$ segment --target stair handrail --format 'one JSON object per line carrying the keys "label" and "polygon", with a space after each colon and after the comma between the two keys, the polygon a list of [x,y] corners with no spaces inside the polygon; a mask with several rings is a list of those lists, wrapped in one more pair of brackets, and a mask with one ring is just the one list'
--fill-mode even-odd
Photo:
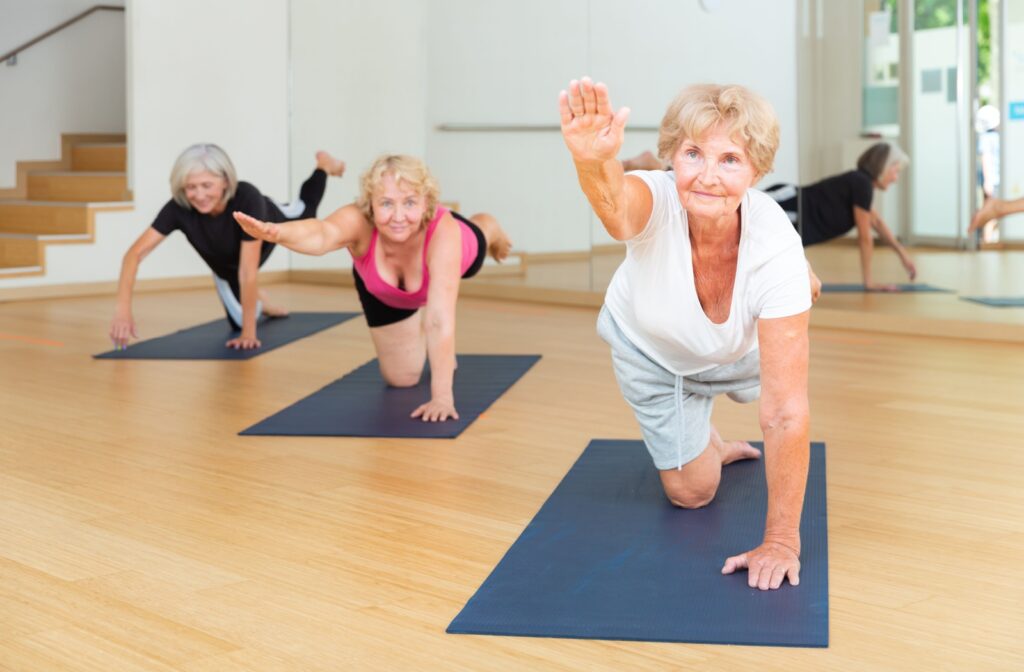
{"label": "stair handrail", "polygon": [[92,14],[93,12],[105,10],[110,11],[124,11],[124,7],[113,5],[96,5],[54,27],[0,57],[0,61],[6,62],[13,58],[23,51],[63,29],[68,27]]}

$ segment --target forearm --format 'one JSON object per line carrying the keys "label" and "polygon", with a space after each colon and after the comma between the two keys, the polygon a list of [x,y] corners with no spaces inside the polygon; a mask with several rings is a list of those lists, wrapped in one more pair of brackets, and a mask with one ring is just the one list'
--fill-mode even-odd
{"label": "forearm", "polygon": [[873,250],[873,240],[870,231],[861,231],[859,235],[859,248],[863,282],[867,285],[871,284],[872,279],[871,268],[871,261]]}
{"label": "forearm", "polygon": [[437,400],[446,400],[454,404],[453,387],[453,380],[455,368],[455,351],[454,322],[434,321],[428,319],[426,335],[427,341],[427,351],[431,374],[431,398]]}
{"label": "forearm", "polygon": [[242,309],[242,337],[255,338],[256,334],[258,295],[258,285],[256,273],[239,272],[240,301]]}
{"label": "forearm", "polygon": [[873,228],[886,243],[895,249],[900,256],[905,255],[905,250],[901,244],[889,228],[881,218],[875,217],[873,220]]}
{"label": "forearm", "polygon": [[575,162],[580,186],[598,217],[611,234],[628,226],[628,206],[625,187],[625,176],[622,164],[616,160],[602,161]]}
{"label": "forearm", "polygon": [[129,252],[124,256],[121,269],[118,285],[116,310],[119,315],[130,315],[133,290],[140,260],[135,254]]}
{"label": "forearm", "polygon": [[795,416],[783,417],[769,423],[764,430],[768,503],[764,539],[790,546],[799,553],[800,549],[800,523],[806,484],[809,461],[809,421],[807,413]]}

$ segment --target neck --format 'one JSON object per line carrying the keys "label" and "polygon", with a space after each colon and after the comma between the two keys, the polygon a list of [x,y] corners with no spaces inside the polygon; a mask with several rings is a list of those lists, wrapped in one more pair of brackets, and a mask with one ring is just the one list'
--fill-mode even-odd
{"label": "neck", "polygon": [[725,249],[733,249],[738,246],[741,231],[739,211],[718,219],[706,218],[688,217],[689,229],[689,235],[692,249],[696,252],[711,251],[719,251]]}

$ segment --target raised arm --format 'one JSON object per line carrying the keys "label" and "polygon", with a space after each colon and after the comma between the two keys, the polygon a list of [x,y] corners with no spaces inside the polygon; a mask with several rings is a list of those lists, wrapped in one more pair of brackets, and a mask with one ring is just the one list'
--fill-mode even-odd
{"label": "raised arm", "polygon": [[768,502],[763,544],[752,550],[727,559],[722,571],[728,573],[746,567],[748,571],[748,586],[763,589],[778,588],[787,576],[793,586],[799,584],[800,523],[809,462],[809,407],[807,387],[809,350],[808,337],[809,311],[794,316],[758,320],[758,335],[761,357],[761,390],[760,423],[764,436]]}
{"label": "raised arm", "polygon": [[120,349],[126,347],[131,338],[138,338],[137,331],[132,312],[132,295],[139,265],[144,258],[164,240],[166,236],[149,226],[138,238],[124,255],[119,280],[115,315],[111,325],[109,335],[116,348]]}
{"label": "raised arm", "polygon": [[623,141],[625,125],[629,115],[629,107],[613,113],[606,86],[602,83],[595,84],[586,76],[581,80],[572,80],[567,91],[563,90],[558,97],[563,137],[575,164],[580,185],[590,204],[610,235],[617,240],[626,240],[640,233],[646,225],[652,211],[652,198],[649,190],[641,179],[631,176],[625,176],[622,165],[616,158]]}
{"label": "raised arm", "polygon": [[311,255],[322,255],[331,251],[347,247],[358,241],[368,229],[366,220],[362,212],[352,203],[337,210],[325,219],[310,219],[291,221],[280,224],[262,221],[242,212],[232,213],[237,223],[250,235],[257,239],[277,244],[298,252]]}

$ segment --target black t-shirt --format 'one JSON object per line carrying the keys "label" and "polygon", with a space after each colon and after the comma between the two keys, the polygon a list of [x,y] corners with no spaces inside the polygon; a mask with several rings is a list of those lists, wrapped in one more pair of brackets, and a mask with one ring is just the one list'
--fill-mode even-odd
{"label": "black t-shirt", "polygon": [[867,173],[859,170],[852,170],[820,181],[799,190],[800,205],[799,218],[802,239],[805,246],[833,239],[842,235],[854,228],[854,205],[870,212],[873,196],[873,181]]}
{"label": "black t-shirt", "polygon": [[[241,242],[256,240],[242,230],[232,216],[233,211],[241,211],[263,221],[282,221],[283,217],[276,205],[260,193],[256,187],[246,182],[239,182],[234,197],[229,200],[224,211],[216,216],[207,215],[182,207],[172,199],[160,211],[151,226],[161,234],[168,235],[176,230],[181,230],[193,247],[217,276],[229,281],[237,280]],[[261,248],[260,267],[267,260],[275,245],[264,241]]]}

